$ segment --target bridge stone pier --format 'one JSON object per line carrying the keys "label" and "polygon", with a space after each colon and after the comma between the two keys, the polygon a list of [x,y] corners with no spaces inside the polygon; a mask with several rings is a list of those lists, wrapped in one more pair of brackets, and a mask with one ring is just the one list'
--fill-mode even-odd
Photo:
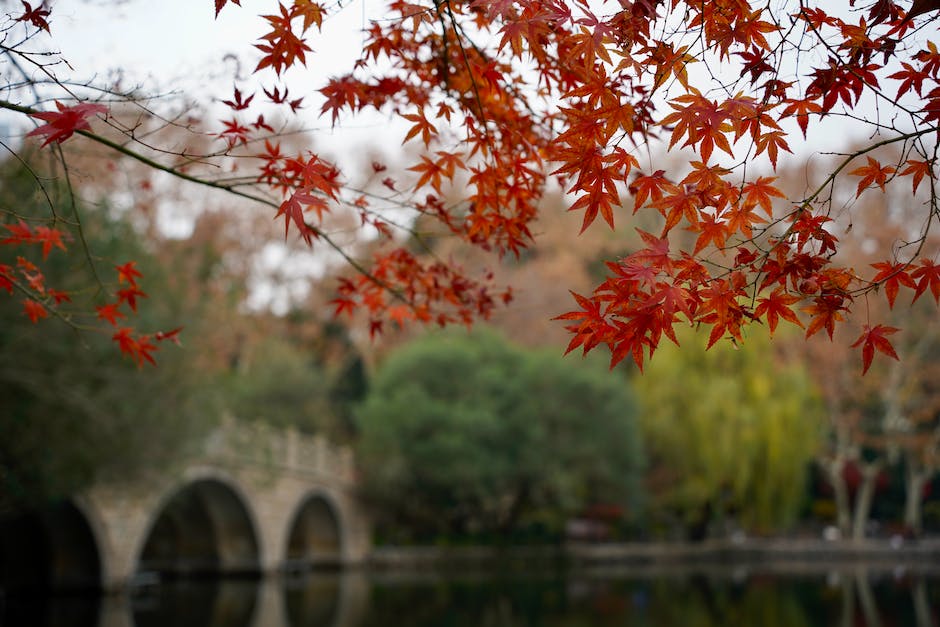
{"label": "bridge stone pier", "polygon": [[[351,450],[330,445],[325,439],[228,419],[208,437],[203,446],[176,469],[153,473],[134,481],[97,485],[56,508],[17,522],[6,523],[3,553],[7,559],[6,584],[15,587],[18,573],[52,589],[97,588],[116,590],[163,576],[223,574],[250,574],[356,564],[365,560],[370,549],[370,531],[367,518],[355,495],[355,471]],[[29,566],[40,554],[46,556],[46,566]],[[29,547],[30,539],[45,545],[38,551]]]}

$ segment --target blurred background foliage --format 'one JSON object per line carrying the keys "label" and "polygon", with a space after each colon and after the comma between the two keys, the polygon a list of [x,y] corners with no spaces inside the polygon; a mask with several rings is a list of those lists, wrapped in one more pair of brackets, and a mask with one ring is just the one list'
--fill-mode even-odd
{"label": "blurred background foliage", "polygon": [[482,328],[472,333],[434,334],[408,344],[389,356],[377,371],[369,394],[358,413],[359,458],[365,472],[365,491],[383,518],[383,530],[398,540],[426,540],[440,537],[508,538],[527,531],[544,539],[561,537],[565,521],[592,505],[602,504],[633,515],[639,510],[642,457],[634,397],[621,378],[593,360],[585,363],[564,360],[555,353],[523,349]]}
{"label": "blurred background foliage", "polygon": [[634,378],[633,384],[642,401],[641,426],[650,463],[649,486],[652,514],[662,522],[672,515],[684,524],[691,539],[702,539],[707,524],[713,517],[730,520],[752,531],[770,531],[793,522],[804,502],[808,468],[818,453],[823,435],[823,404],[804,368],[774,351],[766,335],[754,333],[742,347],[721,341],[705,352],[706,337],[689,328],[677,336],[683,348],[665,342],[647,366],[644,376]]}
{"label": "blurred background foliage", "polygon": [[[24,315],[21,297],[0,297],[0,510],[36,504],[77,491],[95,479],[122,476],[168,463],[175,452],[198,436],[215,415],[199,392],[204,375],[195,368],[183,350],[161,350],[161,367],[144,371],[121,359],[109,336],[80,330],[53,319],[34,324]],[[113,266],[133,259],[146,277],[146,288],[151,297],[140,307],[139,328],[164,331],[185,324],[188,337],[199,336],[199,312],[181,301],[169,287],[167,272],[141,244],[133,229],[104,206],[82,208],[82,224],[95,267],[102,277],[114,278]],[[94,316],[95,280],[73,226],[70,255],[54,249],[43,266],[48,285],[75,293],[72,298]],[[36,196],[32,176],[21,164],[7,162],[1,173],[0,208],[27,219],[43,213],[42,199]],[[16,253],[38,262],[40,252],[22,247]]]}
{"label": "blurred background foliage", "polygon": [[[325,436],[356,448],[365,496],[373,506],[384,542],[553,542],[563,539],[700,539],[735,534],[819,533],[830,524],[846,534],[940,530],[938,341],[938,321],[933,307],[896,308],[900,362],[877,362],[863,380],[850,336],[806,344],[799,330],[779,328],[773,342],[756,329],[741,347],[723,340],[709,350],[691,328],[681,335],[682,350],[664,342],[642,376],[629,364],[609,370],[601,355],[561,357],[566,332],[551,317],[570,307],[569,287],[584,292],[605,268],[598,260],[630,252],[634,240],[598,229],[572,240],[578,219],[560,211],[561,198],[549,196],[537,230],[541,246],[498,267],[499,279],[517,287],[516,303],[470,333],[388,329],[375,339],[362,332],[368,321],[335,319],[330,301],[337,271],[328,264],[280,307],[252,298],[258,285],[278,287],[284,269],[264,270],[270,244],[282,236],[269,217],[211,203],[174,187],[145,184],[122,196],[116,178],[135,180],[134,170],[105,168],[90,158],[94,178],[73,181],[76,206],[98,278],[93,276],[75,225],[68,254],[53,250],[44,266],[51,284],[75,290],[76,308],[93,318],[100,283],[114,281],[113,265],[136,259],[148,298],[142,301],[136,326],[148,332],[183,326],[181,347],[163,346],[157,368],[140,369],[120,356],[108,335],[79,331],[53,319],[31,324],[18,298],[0,297],[0,514],[66,497],[99,480],[132,480],[142,472],[168,472],[226,414]],[[29,170],[20,162],[0,163],[0,222],[49,216]],[[864,264],[865,240],[888,227],[872,206],[872,229],[858,223],[857,264]],[[166,207],[192,206],[185,228],[165,229]],[[428,235],[429,254],[457,255],[446,236]],[[38,261],[36,250],[12,251]],[[50,194],[70,194],[69,189],[47,188]],[[468,266],[483,262],[471,256],[462,260]],[[288,240],[285,254],[299,254]]]}

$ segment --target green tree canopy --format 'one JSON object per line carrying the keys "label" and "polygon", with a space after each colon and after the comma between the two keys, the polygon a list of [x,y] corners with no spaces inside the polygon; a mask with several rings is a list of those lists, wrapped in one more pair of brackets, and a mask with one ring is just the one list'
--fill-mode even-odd
{"label": "green tree canopy", "polygon": [[359,412],[360,452],[368,493],[395,524],[406,527],[415,539],[438,535],[505,534],[536,523],[558,532],[564,520],[591,503],[615,504],[627,508],[636,506],[642,460],[634,399],[623,379],[607,371],[603,365],[564,360],[556,354],[524,351],[489,331],[470,334],[432,335],[401,348],[383,363]]}
{"label": "green tree canopy", "polygon": [[643,376],[636,379],[636,388],[643,405],[641,425],[650,464],[650,491],[657,511],[677,513],[689,525],[706,522],[709,513],[725,509],[737,514],[739,523],[754,530],[769,530],[792,522],[804,497],[808,467],[819,447],[824,421],[818,396],[803,368],[781,358],[764,334],[754,334],[742,348],[722,341],[705,352],[705,338],[688,329],[681,338],[685,351],[670,344],[661,348]]}

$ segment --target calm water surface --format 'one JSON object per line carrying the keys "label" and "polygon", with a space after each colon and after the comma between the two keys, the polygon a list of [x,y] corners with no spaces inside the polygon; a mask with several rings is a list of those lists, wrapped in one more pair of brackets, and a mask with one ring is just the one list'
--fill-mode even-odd
{"label": "calm water surface", "polygon": [[508,627],[895,627],[940,627],[940,577],[900,568],[893,570],[836,571],[794,575],[755,574],[743,571],[640,573],[623,570],[616,572],[477,574],[318,574],[261,581],[245,580],[172,582],[151,586],[124,597],[59,596],[52,598],[5,598],[0,625],[14,627]]}

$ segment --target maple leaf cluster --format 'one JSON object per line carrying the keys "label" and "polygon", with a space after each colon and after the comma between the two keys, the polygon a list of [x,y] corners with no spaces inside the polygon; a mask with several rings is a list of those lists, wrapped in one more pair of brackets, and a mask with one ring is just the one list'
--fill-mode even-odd
{"label": "maple leaf cluster", "polygon": [[[829,198],[819,190],[791,200],[768,174],[747,175],[753,169],[775,170],[784,154],[792,152],[792,124],[803,134],[836,116],[852,117],[867,97],[893,107],[909,96],[910,128],[898,127],[889,139],[848,156],[835,173],[857,178],[856,197],[909,176],[914,195],[924,181],[935,180],[933,146],[940,114],[940,61],[933,41],[916,50],[903,45],[913,28],[912,18],[893,2],[878,1],[850,20],[837,10],[790,2],[790,14],[738,0],[695,3],[672,0],[625,2],[604,14],[588,3],[551,0],[477,0],[467,3],[390,2],[391,18],[370,24],[358,71],[333,78],[321,91],[325,99],[321,112],[337,124],[342,114],[371,109],[396,112],[408,127],[402,140],[420,148],[412,194],[430,193],[422,204],[454,235],[472,244],[511,254],[530,244],[537,203],[550,178],[563,185],[571,200],[569,210],[583,213],[582,232],[600,215],[611,228],[632,194],[633,213],[652,211],[662,220],[659,234],[640,231],[642,247],[608,266],[612,274],[589,295],[574,295],[579,309],[560,315],[574,335],[567,350],[607,345],[614,364],[629,355],[640,367],[664,336],[674,341],[676,323],[707,327],[710,346],[724,338],[741,343],[746,325],[763,322],[772,334],[782,320],[804,328],[808,338],[825,329],[828,336],[847,318],[857,297],[882,287],[892,305],[900,285],[912,289],[915,301],[934,281],[935,249],[885,262],[892,270],[865,277],[837,262],[839,244]],[[659,137],[690,155],[684,174],[642,167],[643,145]],[[341,287],[340,312],[364,303],[374,320],[382,306],[373,295],[350,298],[357,290],[381,291],[382,283],[366,279]],[[871,323],[858,343],[866,371],[875,349],[894,358],[886,326]],[[697,62],[735,74],[706,93],[690,70]],[[894,165],[880,163],[870,152],[889,143],[899,145],[904,156]],[[468,189],[456,211],[441,207],[444,190],[459,183]],[[806,41],[815,41],[825,60],[798,71],[795,60],[805,57]],[[901,83],[893,99],[885,95],[881,83],[892,80]],[[679,232],[692,232],[691,246],[677,245]],[[424,304],[407,317],[429,320]],[[862,156],[866,165],[845,169]]]}
{"label": "maple leaf cluster", "polygon": [[[35,263],[22,256],[17,256],[15,266],[0,263],[0,289],[11,295],[15,293],[23,297],[23,312],[34,324],[52,314],[77,328],[104,332],[104,329],[96,328],[79,321],[83,314],[79,311],[68,311],[62,307],[72,302],[71,293],[48,286],[43,270]],[[138,299],[147,297],[137,282],[142,275],[136,268],[135,261],[114,267],[118,275],[118,289],[114,292],[115,300],[96,307],[97,318],[106,322],[115,329],[112,339],[123,353],[129,356],[140,366],[145,362],[156,365],[153,354],[158,348],[154,341],[170,340],[177,342],[180,329],[152,334],[141,334],[131,327],[119,327],[118,321],[127,317],[121,310],[123,306],[136,313]],[[44,261],[53,249],[67,250],[65,233],[57,227],[44,225],[32,226],[21,220],[1,226],[8,233],[0,241],[0,246],[15,247],[23,245],[40,247]]]}
{"label": "maple leaf cluster", "polygon": [[[807,337],[834,330],[851,316],[859,299],[883,292],[892,308],[902,289],[915,301],[927,291],[940,303],[937,249],[930,233],[940,216],[935,188],[940,114],[940,52],[921,23],[938,19],[932,3],[903,4],[889,0],[757,4],[742,0],[626,0],[592,3],[581,0],[391,0],[382,16],[364,26],[362,54],[351,71],[331,77],[318,91],[320,114],[336,126],[369,109],[393,117],[403,125],[402,142],[414,151],[400,173],[385,173],[383,195],[356,187],[338,166],[315,152],[288,154],[253,94],[235,87],[230,98],[218,99],[231,111],[216,134],[223,147],[214,157],[251,158],[257,166],[253,183],[266,194],[254,195],[210,181],[202,182],[267,204],[306,245],[334,248],[359,274],[340,281],[336,313],[365,311],[373,334],[387,322],[465,323],[489,315],[496,303],[511,300],[511,292],[494,289],[490,273],[472,278],[455,264],[412,254],[401,241],[414,230],[382,211],[390,204],[436,223],[451,237],[499,255],[517,255],[533,243],[532,227],[545,191],[559,185],[585,231],[600,217],[611,229],[633,214],[645,226],[633,251],[607,264],[608,276],[589,294],[574,294],[576,308],[559,316],[573,335],[567,350],[608,347],[613,364],[629,356],[640,368],[664,337],[676,342],[676,324],[704,327],[710,341],[744,342],[746,328],[759,323],[774,334],[781,320],[803,328]],[[302,109],[307,97],[289,97],[287,71],[317,58],[312,39],[329,26],[334,8],[309,0],[279,0],[263,18],[266,30],[254,45],[259,90],[288,117]],[[925,209],[922,226],[869,270],[848,267],[839,261],[841,212],[834,189],[848,180],[857,197],[886,196],[896,187]],[[778,186],[775,172],[801,140],[831,132],[833,122],[853,124],[874,139],[843,158],[818,184],[796,198]],[[60,144],[77,131],[89,134],[89,118],[105,111],[97,103],[57,104],[58,112],[28,112],[46,123],[30,133]],[[379,242],[370,261],[360,261],[328,231],[328,220],[349,214]],[[876,352],[897,357],[889,340],[894,328],[868,319],[857,345],[867,371]],[[668,168],[654,166],[650,145],[661,145],[677,156]],[[48,31],[44,18],[25,2],[20,21]],[[216,18],[225,19],[228,0],[214,0]],[[200,181],[167,165],[166,172]],[[375,162],[372,176],[388,168]]]}

